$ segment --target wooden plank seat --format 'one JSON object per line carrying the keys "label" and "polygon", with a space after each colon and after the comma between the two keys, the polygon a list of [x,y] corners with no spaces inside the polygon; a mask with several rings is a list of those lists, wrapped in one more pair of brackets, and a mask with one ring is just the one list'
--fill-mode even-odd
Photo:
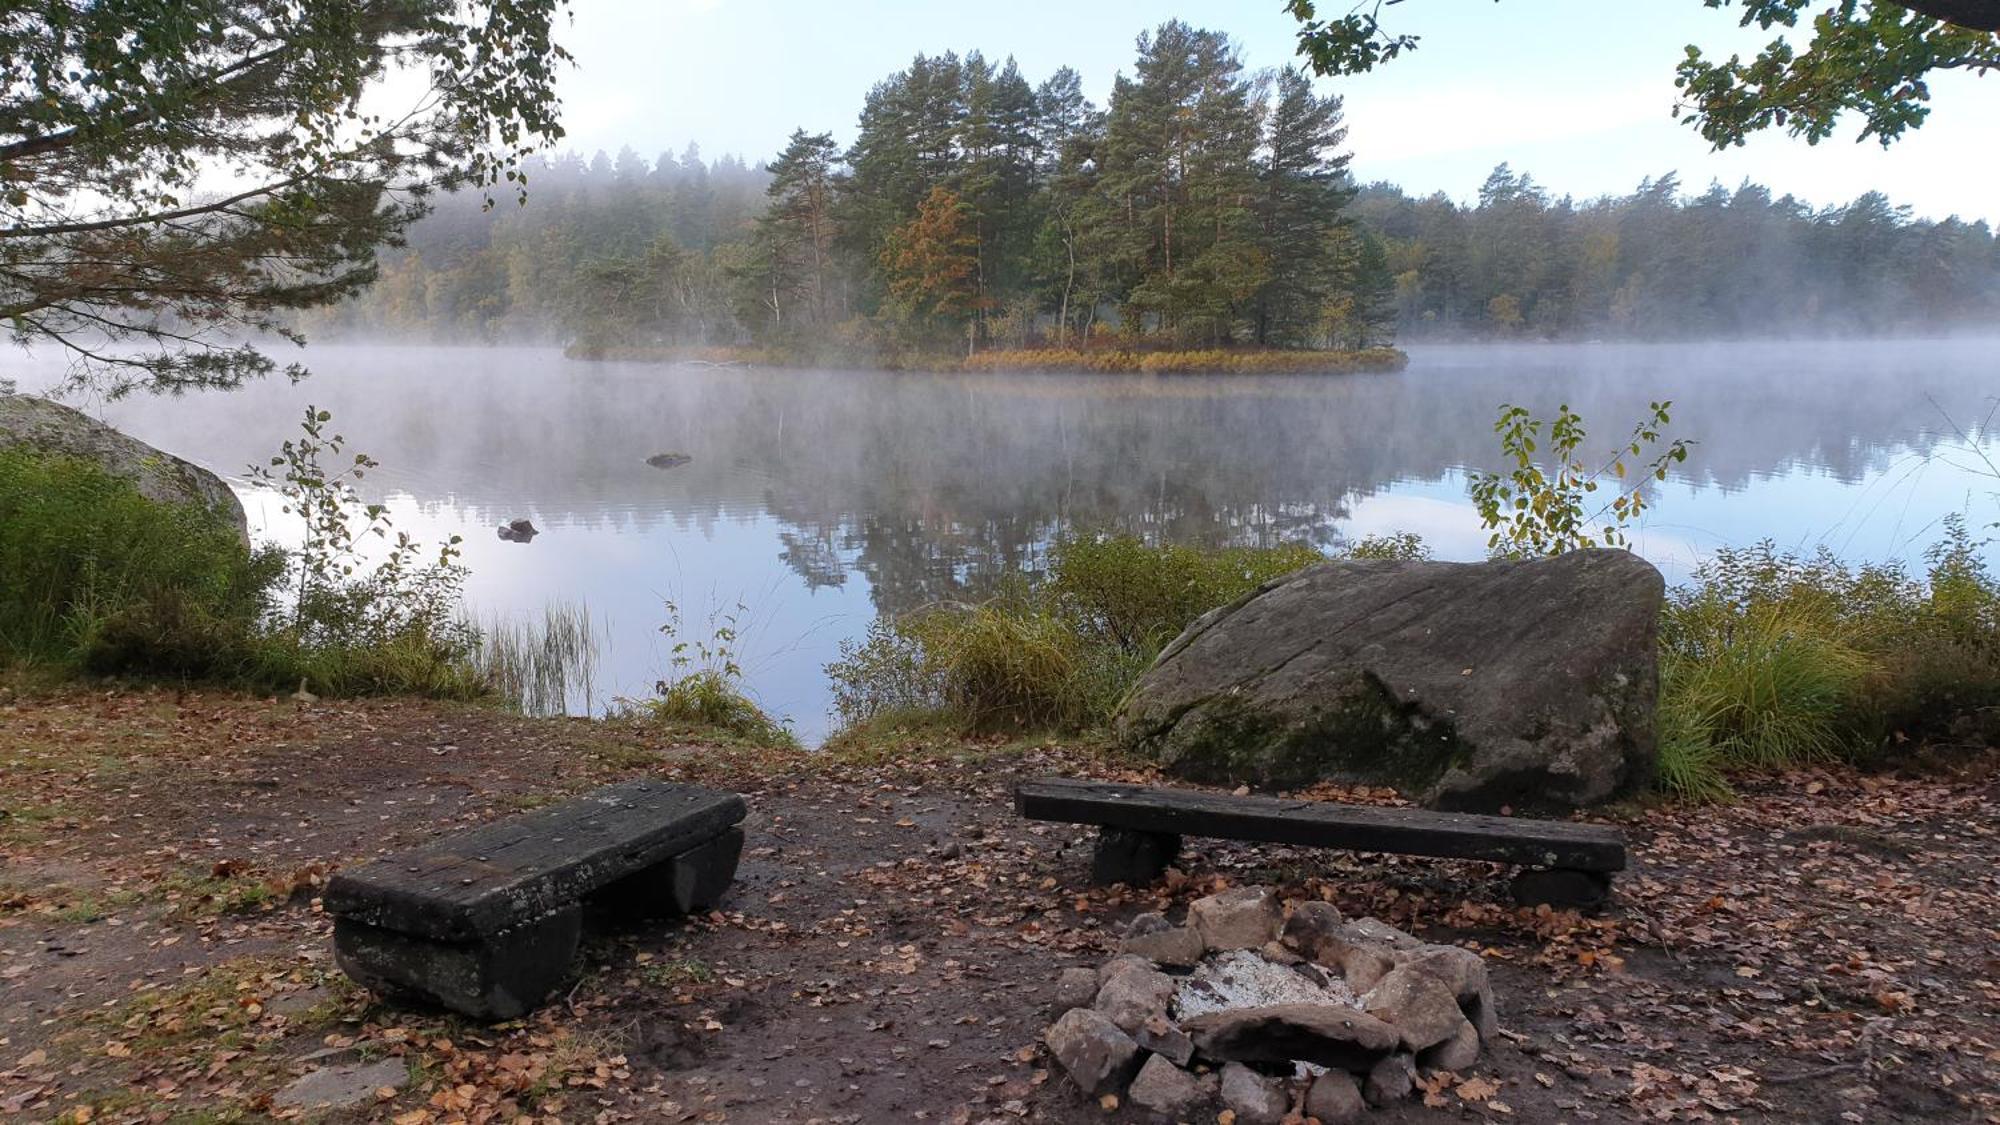
{"label": "wooden plank seat", "polygon": [[1101,830],[1093,862],[1093,880],[1101,885],[1152,883],[1178,854],[1185,835],[1375,852],[1480,860],[1529,867],[1512,882],[1516,901],[1589,908],[1600,905],[1609,894],[1611,875],[1627,865],[1623,835],[1615,828],[1580,823],[1234,795],[1170,788],[1056,779],[1019,783],[1015,795],[1018,814],[1031,819],[1097,825]]}
{"label": "wooden plank seat", "polygon": [[732,881],[743,843],[744,800],[736,794],[655,780],[635,780],[462,832],[335,874],[323,898],[324,909],[335,918],[335,960],[351,979],[387,996],[439,1005],[477,1019],[503,1020],[523,1015],[572,978],[586,912],[626,920],[692,913],[714,904]]}

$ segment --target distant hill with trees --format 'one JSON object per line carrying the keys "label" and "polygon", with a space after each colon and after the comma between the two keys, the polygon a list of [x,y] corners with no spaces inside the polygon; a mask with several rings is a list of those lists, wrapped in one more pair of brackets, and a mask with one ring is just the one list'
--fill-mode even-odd
{"label": "distant hill with trees", "polygon": [[1160,348],[1362,348],[1403,339],[1727,337],[1920,332],[2000,324],[2000,243],[1985,222],[1918,220],[1877,192],[1825,209],[1748,184],[1689,193],[1670,172],[1621,197],[1558,198],[1503,164],[1469,203],[1352,181],[1339,96],[1320,96],[1297,70],[1247,73],[1225,36],[1172,21],[1139,38],[1135,63],[1100,109],[1082,95],[1080,76],[1065,67],[1038,83],[977,53],[921,55],[869,91],[851,147],[802,129],[769,161],[707,160],[698,152],[557,157],[527,167],[529,205],[483,209],[478,196],[447,196],[382,263],[380,281],[358,299],[312,315],[305,327],[457,340],[564,342],[583,355],[756,346],[765,354],[949,354],[1030,346]]}

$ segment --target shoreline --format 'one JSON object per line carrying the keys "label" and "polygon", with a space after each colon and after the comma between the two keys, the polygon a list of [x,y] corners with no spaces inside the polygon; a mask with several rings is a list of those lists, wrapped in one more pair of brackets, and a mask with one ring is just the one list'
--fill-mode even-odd
{"label": "shoreline", "polygon": [[692,348],[629,347],[582,350],[573,345],[563,350],[563,358],[582,362],[627,362],[705,366],[804,369],[828,367],[860,371],[990,374],[1169,375],[1325,375],[1402,372],[1409,365],[1409,355],[1399,348],[1381,347],[1353,350],[1202,349],[1146,350],[1119,348],[1060,349],[1054,348],[993,350],[962,357],[935,355],[886,356],[874,353],[799,353],[775,348],[741,347]]}

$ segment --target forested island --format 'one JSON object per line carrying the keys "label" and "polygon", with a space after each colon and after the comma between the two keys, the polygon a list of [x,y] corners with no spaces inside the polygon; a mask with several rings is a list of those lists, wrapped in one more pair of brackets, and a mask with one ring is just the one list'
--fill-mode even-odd
{"label": "forested island", "polygon": [[1351,178],[1340,96],[1317,94],[1299,71],[1248,72],[1224,35],[1171,22],[1142,37],[1131,75],[1120,75],[1104,108],[1084,97],[1080,74],[1065,67],[1036,85],[1010,59],[996,65],[980,53],[921,55],[869,91],[852,146],[802,129],[768,162],[705,158],[696,144],[648,159],[634,150],[532,161],[526,171],[533,206],[484,208],[478,195],[447,195],[382,262],[380,281],[355,300],[310,315],[314,334],[385,333],[472,342],[561,342],[580,356],[673,356],[811,362],[1171,369],[1188,352],[1209,369],[1316,370],[1381,362],[1392,340],[1745,337],[1938,331],[2000,319],[2000,243],[1986,222],[1920,219],[1878,192],[1825,208],[1748,183],[1690,194],[1672,172],[1645,181],[1630,195],[1582,200],[1555,195],[1503,164],[1469,203]]}

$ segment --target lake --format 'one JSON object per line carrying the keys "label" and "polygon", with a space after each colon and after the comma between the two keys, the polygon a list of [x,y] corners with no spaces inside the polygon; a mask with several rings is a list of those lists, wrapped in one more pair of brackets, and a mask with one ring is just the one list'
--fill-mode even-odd
{"label": "lake", "polygon": [[[1699,442],[1633,533],[1633,547],[1679,581],[1716,545],[1826,546],[1849,559],[1919,559],[1947,514],[1965,512],[1977,526],[2000,520],[2000,432],[1991,425],[2000,388],[2000,341],[1749,345],[1418,347],[1403,374],[1276,378],[973,376],[728,369],[566,361],[555,350],[422,347],[311,347],[312,379],[175,399],[134,399],[91,409],[138,436],[233,477],[256,529],[282,540],[293,534],[273,498],[243,484],[243,468],[272,454],[309,403],[334,411],[336,429],[383,464],[366,491],[387,502],[399,527],[428,540],[465,535],[469,602],[481,618],[537,616],[551,599],[586,603],[605,639],[596,700],[646,694],[668,665],[664,602],[681,606],[684,639],[705,635],[707,615],[741,606],[742,662],[752,695],[812,742],[828,731],[829,690],[821,668],[877,614],[977,596],[999,575],[1040,565],[1052,540],[1068,530],[1121,529],[1168,541],[1253,544],[1302,539],[1327,547],[1374,532],[1415,531],[1443,558],[1480,558],[1485,537],[1466,498],[1465,469],[1496,467],[1495,410],[1508,401],[1546,415],[1567,401],[1608,446],[1662,397],[1675,401],[1673,433]],[[543,533],[527,544],[499,540],[496,525],[528,516]],[[689,462],[662,470],[646,463],[655,453],[687,454]],[[30,362],[24,390],[50,373]]]}

